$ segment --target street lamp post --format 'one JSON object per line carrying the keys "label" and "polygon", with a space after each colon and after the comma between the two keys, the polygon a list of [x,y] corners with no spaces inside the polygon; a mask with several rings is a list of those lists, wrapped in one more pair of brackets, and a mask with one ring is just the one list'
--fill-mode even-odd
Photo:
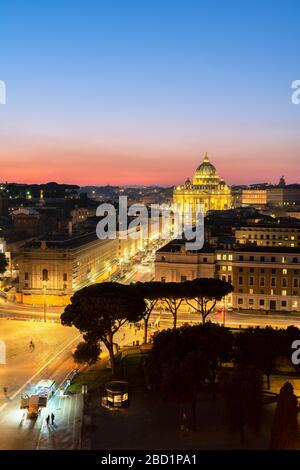
{"label": "street lamp post", "polygon": [[44,322],[46,322],[47,321],[46,316],[47,301],[46,297],[47,281],[48,280],[43,280],[43,288],[44,304]]}
{"label": "street lamp post", "polygon": [[226,314],[226,296],[224,296],[224,299],[223,304],[224,302],[223,311],[223,326],[225,326]]}

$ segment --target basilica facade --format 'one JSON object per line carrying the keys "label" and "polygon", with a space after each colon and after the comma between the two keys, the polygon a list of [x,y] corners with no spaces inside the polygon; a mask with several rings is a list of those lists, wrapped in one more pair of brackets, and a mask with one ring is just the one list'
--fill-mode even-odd
{"label": "basilica facade", "polygon": [[217,175],[215,166],[210,162],[207,154],[205,154],[203,162],[198,167],[195,173],[192,181],[188,178],[184,185],[179,185],[174,188],[173,199],[173,203],[182,209],[188,205],[192,208],[194,214],[198,205],[203,205],[205,215],[209,210],[224,210],[232,208],[232,201],[231,190],[224,180]]}

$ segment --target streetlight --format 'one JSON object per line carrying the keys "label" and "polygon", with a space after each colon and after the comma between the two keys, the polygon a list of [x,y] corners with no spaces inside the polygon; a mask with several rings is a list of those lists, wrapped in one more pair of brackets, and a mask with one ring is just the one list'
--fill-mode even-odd
{"label": "streetlight", "polygon": [[223,303],[224,301],[223,312],[223,326],[225,326],[226,312],[226,296],[224,296],[224,300]]}
{"label": "streetlight", "polygon": [[45,269],[44,268],[42,275],[43,288],[44,306],[44,322],[46,322],[46,308],[47,306],[46,301],[46,297],[47,283],[49,278],[48,277],[48,271]]}
{"label": "streetlight", "polygon": [[47,281],[45,279],[43,282],[44,301],[44,322],[46,322],[46,306],[47,308],[46,299],[46,291],[47,287],[46,285]]}

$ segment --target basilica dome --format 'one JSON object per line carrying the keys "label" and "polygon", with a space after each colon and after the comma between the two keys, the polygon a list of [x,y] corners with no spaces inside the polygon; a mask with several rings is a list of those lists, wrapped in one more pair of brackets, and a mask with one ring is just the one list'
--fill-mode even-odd
{"label": "basilica dome", "polygon": [[207,153],[206,153],[203,161],[198,167],[196,171],[195,176],[202,178],[205,177],[215,177],[216,175],[216,169],[213,164],[210,163],[209,160]]}
{"label": "basilica dome", "polygon": [[215,166],[210,162],[207,153],[206,153],[202,162],[195,171],[192,182],[188,177],[185,183],[174,188],[173,198],[174,204],[184,210],[186,206],[190,206],[192,210],[195,216],[198,206],[202,205],[205,214],[212,210],[228,210],[232,205],[232,200],[230,187],[226,185],[225,181],[218,176]]}

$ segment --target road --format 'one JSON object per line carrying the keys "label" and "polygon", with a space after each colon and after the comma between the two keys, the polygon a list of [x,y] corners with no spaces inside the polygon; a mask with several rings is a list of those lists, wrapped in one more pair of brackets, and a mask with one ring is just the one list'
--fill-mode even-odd
{"label": "road", "polygon": [[[38,381],[43,378],[51,378],[56,381],[58,387],[65,381],[67,376],[75,366],[71,352],[81,338],[77,330],[52,323],[42,323],[30,321],[21,321],[0,319],[0,337],[7,347],[6,364],[0,364],[0,449],[33,449],[37,447],[41,432],[44,415],[50,411],[45,409],[36,420],[22,420],[23,413],[20,409],[20,397],[22,393],[30,392]],[[35,347],[34,351],[29,351],[29,340],[33,340]],[[3,386],[8,388],[7,398],[3,392]],[[56,406],[56,398],[48,406]],[[57,411],[56,415],[59,423],[61,413]]]}
{"label": "road", "polygon": [[[269,326],[281,328],[285,328],[290,325],[294,325],[300,328],[300,314],[266,314],[261,312],[245,313],[234,311],[232,312],[226,312],[225,319],[225,325],[231,327],[240,328],[238,327],[259,326]],[[155,323],[158,319],[162,328],[171,327],[173,318],[170,312],[158,311],[154,311],[149,320]],[[180,311],[178,315],[178,326],[184,323],[196,323],[200,321],[200,316],[195,313],[190,313],[187,311]],[[224,320],[223,313],[214,313],[209,315],[207,319],[217,323],[224,324]]]}

